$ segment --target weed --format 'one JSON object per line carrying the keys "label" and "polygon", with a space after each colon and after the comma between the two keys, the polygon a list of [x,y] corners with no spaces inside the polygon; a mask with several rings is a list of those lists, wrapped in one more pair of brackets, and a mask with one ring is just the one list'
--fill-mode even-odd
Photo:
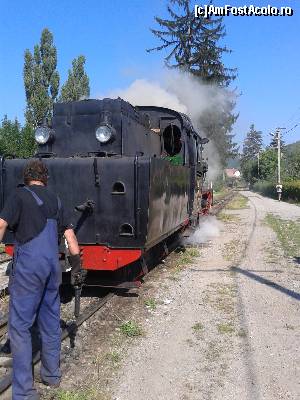
{"label": "weed", "polygon": [[107,353],[105,357],[110,361],[115,364],[119,363],[121,359],[120,353],[115,350],[112,351],[108,353]]}
{"label": "weed", "polygon": [[265,220],[267,223],[273,230],[276,234],[286,256],[291,257],[299,257],[300,253],[299,254],[300,242],[300,226],[299,222],[295,222],[290,220],[285,220],[275,216],[272,214],[267,214]]}
{"label": "weed", "polygon": [[233,332],[234,332],[234,328],[232,324],[233,323],[222,323],[217,325],[218,332],[222,334],[229,334]]}
{"label": "weed", "polygon": [[180,252],[179,255],[177,262],[177,266],[189,264],[193,261],[193,257],[186,251],[184,252]]}
{"label": "weed", "polygon": [[238,336],[243,338],[247,336],[246,332],[242,327],[238,332],[237,334]]}
{"label": "weed", "polygon": [[191,247],[192,248],[187,248],[185,254],[186,252],[189,256],[194,257],[198,257],[200,256],[200,252],[199,249]]}
{"label": "weed", "polygon": [[239,194],[238,195],[234,197],[234,199],[229,202],[225,208],[228,209],[233,210],[237,210],[242,209],[249,208],[248,203],[248,199],[245,197]]}
{"label": "weed", "polygon": [[205,352],[205,356],[208,361],[212,362],[216,362],[220,359],[222,351],[222,347],[221,346],[218,342],[213,340],[213,341],[210,342],[209,341],[207,350]]}
{"label": "weed", "polygon": [[155,310],[157,306],[156,301],[155,299],[151,298],[147,299],[144,302],[145,306],[151,310]]}
{"label": "weed", "polygon": [[232,223],[239,222],[240,220],[240,219],[237,215],[233,214],[220,213],[218,216],[218,219],[226,223]]}
{"label": "weed", "polygon": [[226,243],[222,250],[222,254],[223,256],[226,261],[230,261],[234,260],[237,254],[238,254],[241,247],[241,242],[235,239],[236,240],[232,240]]}
{"label": "weed", "polygon": [[120,327],[121,332],[126,336],[129,337],[134,337],[142,335],[142,330],[141,328],[136,322],[132,321],[127,321],[123,323],[122,323]]}
{"label": "weed", "polygon": [[202,323],[199,322],[197,323],[194,325],[193,325],[192,329],[195,331],[200,331],[204,329],[204,327]]}
{"label": "weed", "polygon": [[57,392],[57,399],[60,400],[90,400],[95,399],[94,394],[91,390],[81,391],[78,392],[74,391],[69,391],[61,390]]}

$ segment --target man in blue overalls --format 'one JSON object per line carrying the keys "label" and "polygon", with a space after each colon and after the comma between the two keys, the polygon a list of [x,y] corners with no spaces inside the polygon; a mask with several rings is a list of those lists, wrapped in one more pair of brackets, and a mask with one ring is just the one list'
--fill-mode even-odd
{"label": "man in blue overalls", "polygon": [[9,286],[10,297],[9,312],[9,335],[13,361],[12,400],[37,400],[39,396],[33,385],[32,366],[32,346],[30,329],[36,320],[41,340],[41,368],[40,373],[42,382],[47,385],[57,387],[61,380],[60,363],[60,342],[61,342],[59,289],[61,272],[58,257],[58,229],[64,234],[71,255],[70,260],[73,275],[80,272],[80,259],[78,243],[72,227],[65,219],[65,214],[57,196],[47,189],[48,169],[40,160],[33,160],[26,165],[24,171],[24,180],[25,186],[17,188],[10,196],[0,214],[0,242],[7,227],[13,230],[15,237],[15,243],[14,254]]}

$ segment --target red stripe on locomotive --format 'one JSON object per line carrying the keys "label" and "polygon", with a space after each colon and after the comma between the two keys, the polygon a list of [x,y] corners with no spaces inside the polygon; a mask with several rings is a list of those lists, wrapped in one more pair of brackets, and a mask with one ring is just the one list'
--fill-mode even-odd
{"label": "red stripe on locomotive", "polygon": [[141,249],[113,249],[106,246],[96,245],[91,245],[87,246],[82,246],[83,254],[83,268],[89,270],[103,270],[114,271],[137,260],[141,257],[142,253]]}

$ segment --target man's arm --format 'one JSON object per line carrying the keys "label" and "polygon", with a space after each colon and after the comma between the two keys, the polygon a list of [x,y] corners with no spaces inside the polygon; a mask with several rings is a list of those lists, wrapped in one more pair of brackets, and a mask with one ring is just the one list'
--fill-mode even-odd
{"label": "man's arm", "polygon": [[1,242],[4,236],[6,229],[8,225],[8,224],[4,219],[0,218],[0,242]]}
{"label": "man's arm", "polygon": [[64,236],[67,242],[69,251],[72,256],[75,255],[79,255],[80,251],[79,247],[78,242],[73,229],[68,229],[64,231]]}

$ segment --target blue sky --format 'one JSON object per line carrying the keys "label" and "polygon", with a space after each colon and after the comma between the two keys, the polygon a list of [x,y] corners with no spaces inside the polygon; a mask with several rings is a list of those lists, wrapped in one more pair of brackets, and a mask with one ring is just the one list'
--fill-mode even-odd
{"label": "blue sky", "polygon": [[[154,24],[154,15],[166,16],[166,0],[72,0],[38,0],[0,0],[1,9],[0,18],[0,91],[0,119],[5,113],[11,118],[17,116],[22,122],[25,102],[22,73],[23,65],[23,55],[26,48],[32,49],[39,40],[42,29],[47,26],[52,32],[58,52],[58,68],[61,78],[61,83],[65,81],[72,59],[80,54],[85,54],[87,61],[86,69],[90,78],[91,98],[116,88],[125,88],[137,78],[143,78],[157,80],[161,75],[163,67],[163,54],[154,52],[149,54],[144,50],[154,46],[158,43],[149,30]],[[225,57],[226,65],[238,68],[238,77],[233,84],[241,94],[238,100],[237,110],[240,115],[234,130],[237,142],[241,143],[251,123],[264,132],[265,145],[269,142],[269,132],[278,126],[291,127],[300,121],[300,6],[297,0],[273,1],[272,6],[290,5],[294,10],[294,17],[224,17],[227,34],[226,45],[234,51]],[[300,139],[300,122],[299,127],[286,135],[285,140],[290,143]],[[250,5],[241,1],[225,2],[218,1],[217,5]],[[256,1],[254,5],[267,5],[268,2]]]}

